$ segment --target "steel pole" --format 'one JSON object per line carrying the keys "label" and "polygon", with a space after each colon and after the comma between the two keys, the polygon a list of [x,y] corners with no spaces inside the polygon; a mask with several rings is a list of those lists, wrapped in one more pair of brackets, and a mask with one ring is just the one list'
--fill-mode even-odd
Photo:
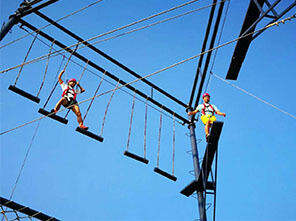
{"label": "steel pole", "polygon": [[13,15],[9,17],[9,21],[5,24],[4,25],[1,29],[0,36],[0,41],[2,40],[11,29],[16,23],[17,25],[18,20],[15,15]]}
{"label": "steel pole", "polygon": [[[193,115],[189,116],[189,122],[190,122],[188,127],[190,131],[190,137],[192,150],[193,162],[194,167],[195,179],[198,180],[198,178],[200,171],[199,158],[196,140],[195,129],[195,124],[193,120]],[[205,221],[207,220],[205,210],[204,196],[202,191],[197,193],[198,197],[198,203],[200,218],[201,221]],[[188,112],[194,111],[193,110],[192,108],[188,108]]]}

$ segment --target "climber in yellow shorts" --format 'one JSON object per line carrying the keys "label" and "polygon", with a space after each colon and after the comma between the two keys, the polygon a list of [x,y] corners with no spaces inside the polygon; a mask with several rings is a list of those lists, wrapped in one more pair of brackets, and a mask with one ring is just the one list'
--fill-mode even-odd
{"label": "climber in yellow shorts", "polygon": [[219,111],[217,107],[214,105],[209,103],[210,99],[210,95],[208,93],[204,93],[202,97],[203,97],[203,104],[199,104],[195,110],[191,112],[188,112],[188,115],[193,115],[197,113],[197,112],[201,112],[202,116],[201,117],[202,122],[205,124],[205,129],[206,139],[208,142],[210,128],[213,122],[216,121],[216,118],[214,114],[220,115],[226,117],[226,114]]}

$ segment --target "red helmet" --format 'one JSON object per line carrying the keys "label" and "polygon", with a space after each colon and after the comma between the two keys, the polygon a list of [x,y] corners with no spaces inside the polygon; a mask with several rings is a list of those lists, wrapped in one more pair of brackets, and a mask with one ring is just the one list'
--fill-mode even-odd
{"label": "red helmet", "polygon": [[208,93],[204,93],[202,97],[203,98],[206,96],[210,97],[210,94]]}
{"label": "red helmet", "polygon": [[71,82],[75,82],[76,84],[76,79],[74,78],[71,79],[70,80],[69,78],[68,83]]}

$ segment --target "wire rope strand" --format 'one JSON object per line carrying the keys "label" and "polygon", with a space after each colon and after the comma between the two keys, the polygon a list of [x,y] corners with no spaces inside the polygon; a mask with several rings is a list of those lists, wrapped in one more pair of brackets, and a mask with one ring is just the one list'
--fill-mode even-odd
{"label": "wire rope strand", "polygon": [[[104,128],[107,115],[111,101],[114,95],[116,90],[113,90],[108,102],[106,107],[103,119],[101,128],[100,135],[101,137],[103,134],[103,132]],[[119,80],[116,86],[117,88],[119,84]]]}
{"label": "wire rope strand", "polygon": [[128,137],[126,150],[128,151],[130,142],[131,130],[132,128],[133,116],[135,104],[135,101],[136,93],[134,93],[132,104],[132,108],[131,112],[130,123]]}
{"label": "wire rope strand", "polygon": [[175,112],[173,115],[173,139],[172,143],[173,149],[172,153],[173,151],[172,164],[172,175],[174,175],[174,171],[175,157]]}
{"label": "wire rope strand", "polygon": [[78,45],[80,44],[76,44],[75,49],[71,51],[71,53],[68,59],[66,64],[65,65],[64,69],[65,71],[67,67],[69,63],[69,62],[71,59],[73,55],[76,51],[78,49]]}
{"label": "wire rope strand", "polygon": [[24,159],[20,170],[15,183],[9,198],[9,200],[11,200],[13,196],[16,189],[17,185],[19,181],[26,162],[31,149],[33,143],[37,134],[41,121],[39,120],[34,132],[33,137],[32,135],[31,141],[29,147],[27,151]]}
{"label": "wire rope strand", "polygon": [[87,109],[83,118],[83,122],[84,121],[92,105],[96,95],[97,95],[98,91],[100,88],[104,78],[106,71],[105,71],[100,81],[96,90],[95,91],[94,96],[93,96],[89,105]]}
{"label": "wire rope strand", "polygon": [[267,105],[268,105],[273,108],[283,113],[292,118],[296,119],[296,116],[288,112],[283,110],[276,106],[251,93],[228,81],[217,75],[212,72],[212,75],[218,79],[237,89],[250,96]]}
{"label": "wire rope strand", "polygon": [[159,166],[160,150],[161,137],[162,121],[162,117],[163,107],[161,107],[160,116],[159,131],[158,144],[157,159],[157,169]]}
{"label": "wire rope strand", "polygon": [[37,98],[39,96],[42,89],[45,81],[48,68],[48,66],[50,58],[51,53],[55,40],[54,40],[51,45],[49,52],[48,57],[46,64],[45,72],[43,78],[41,85],[37,94]]}
{"label": "wire rope strand", "polygon": [[87,61],[80,76],[78,80],[79,84],[81,80],[84,75],[85,72],[88,66],[89,60],[87,60]]}
{"label": "wire rope strand", "polygon": [[145,112],[144,127],[144,158],[146,158],[146,152],[147,136],[147,126],[148,110],[148,97],[146,98],[145,107]]}
{"label": "wire rope strand", "polygon": [[30,45],[28,50],[26,54],[23,62],[21,66],[20,67],[18,74],[15,81],[14,86],[16,85],[18,81],[22,71],[24,64],[26,61],[33,46],[35,41],[36,41],[36,39],[39,33],[37,32]]}
{"label": "wire rope strand", "polygon": [[[84,10],[102,1],[103,0],[99,0],[97,1],[92,3],[73,12],[67,15],[56,20],[55,23],[56,23],[62,20],[74,15],[75,14]],[[53,24],[51,23],[49,24],[48,24],[35,31],[33,31],[19,38],[7,43],[8,44],[6,44],[2,46],[0,46],[0,50],[1,49],[18,41],[23,39],[24,38],[28,37],[29,35],[35,32],[41,31],[42,30],[50,26],[51,25]]]}

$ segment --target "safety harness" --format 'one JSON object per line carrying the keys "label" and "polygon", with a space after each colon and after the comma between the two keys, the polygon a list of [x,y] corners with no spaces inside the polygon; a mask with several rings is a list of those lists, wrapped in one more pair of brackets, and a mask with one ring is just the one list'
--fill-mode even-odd
{"label": "safety harness", "polygon": [[[64,97],[68,99],[66,100],[71,100],[72,99],[76,100],[76,95],[77,95],[74,89],[69,87],[69,85],[63,92],[62,97]],[[67,94],[69,94],[73,95],[73,99],[72,97],[68,97],[70,96]]]}
{"label": "safety harness", "polygon": [[[210,103],[207,107],[205,104],[203,104],[204,106],[201,112],[202,112],[202,115],[205,115],[206,108],[208,110],[206,111],[212,112],[212,114],[213,116],[215,112],[216,112],[211,104]],[[210,106],[212,110],[209,109]]]}

